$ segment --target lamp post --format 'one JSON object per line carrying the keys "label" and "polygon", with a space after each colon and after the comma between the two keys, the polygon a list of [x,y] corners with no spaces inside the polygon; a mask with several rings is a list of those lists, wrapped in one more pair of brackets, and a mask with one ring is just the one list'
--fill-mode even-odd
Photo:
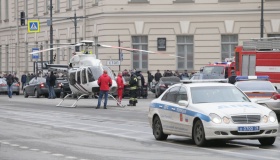
{"label": "lamp post", "polygon": [[[40,52],[41,64],[41,77],[43,74],[43,57],[42,52]],[[40,50],[43,50],[43,46],[41,41]]]}
{"label": "lamp post", "polygon": [[[50,0],[50,48],[52,48],[53,48],[53,33],[52,18],[52,11],[53,7],[52,4],[52,0]],[[50,52],[50,64],[53,64],[53,50],[51,49]]]}
{"label": "lamp post", "polygon": [[261,29],[260,33],[260,37],[263,38],[263,33],[264,25],[263,12],[264,8],[263,4],[263,0],[261,0],[261,24],[260,25]]}

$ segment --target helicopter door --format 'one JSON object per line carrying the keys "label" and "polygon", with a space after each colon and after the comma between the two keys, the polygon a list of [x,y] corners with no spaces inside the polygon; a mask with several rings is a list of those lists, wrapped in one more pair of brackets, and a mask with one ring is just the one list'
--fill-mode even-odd
{"label": "helicopter door", "polygon": [[85,67],[82,71],[82,76],[81,74],[82,80],[82,84],[87,84],[88,80],[87,81],[87,76],[86,72],[87,74],[86,69]]}

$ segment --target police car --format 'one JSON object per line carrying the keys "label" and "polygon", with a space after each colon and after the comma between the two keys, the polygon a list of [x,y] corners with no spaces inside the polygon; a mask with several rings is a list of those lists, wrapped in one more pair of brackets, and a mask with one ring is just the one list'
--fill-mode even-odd
{"label": "police car", "polygon": [[[258,139],[262,145],[272,145],[277,137],[279,127],[276,115],[273,111],[266,107],[252,102],[242,91],[232,84],[224,83],[212,83],[216,81],[212,79],[211,84],[208,79],[206,83],[190,83],[186,81],[183,83],[174,85],[169,88],[159,97],[150,103],[148,116],[149,122],[156,140],[166,140],[169,135],[175,135],[191,137],[197,146],[203,146],[207,144],[208,140],[218,139],[216,140],[233,139]],[[202,80],[199,82],[206,82]]]}
{"label": "police car", "polygon": [[272,97],[276,94],[278,94],[277,90],[269,80],[269,76],[237,76],[236,79],[235,85],[245,93],[251,100],[252,101],[261,105],[265,106],[269,108],[278,114],[280,114],[280,100],[274,100]]}

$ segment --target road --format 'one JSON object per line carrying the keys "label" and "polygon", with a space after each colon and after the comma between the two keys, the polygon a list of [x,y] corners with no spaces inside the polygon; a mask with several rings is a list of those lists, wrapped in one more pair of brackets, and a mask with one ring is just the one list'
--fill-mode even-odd
{"label": "road", "polygon": [[[55,107],[61,99],[32,98],[25,98],[21,95],[15,96],[11,99],[4,95],[0,95],[0,160],[101,160],[147,160],[193,159],[205,160],[214,160],[218,159],[229,160],[243,159],[254,160],[278,160],[280,155],[280,135],[272,147],[262,147],[257,140],[234,140],[222,145],[213,143],[206,147],[198,147],[193,143],[191,139],[185,137],[169,136],[167,141],[156,141],[152,135],[152,131],[148,123],[147,116],[149,103],[154,96],[149,94],[148,99],[140,99],[136,107],[117,107],[115,101],[109,100],[108,104],[108,109],[95,109],[97,103],[97,99],[83,99],[78,102],[77,108],[71,108]],[[69,100],[66,105],[70,105],[75,101]],[[125,99],[123,103],[127,104],[129,99]]]}

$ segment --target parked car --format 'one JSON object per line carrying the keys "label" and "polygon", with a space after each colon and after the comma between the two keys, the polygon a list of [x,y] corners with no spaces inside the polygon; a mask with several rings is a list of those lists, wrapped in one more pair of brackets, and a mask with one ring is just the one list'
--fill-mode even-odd
{"label": "parked car", "polygon": [[[5,79],[6,78],[0,78],[0,94],[7,94],[7,83]],[[20,91],[20,84],[16,81],[15,80],[12,86],[13,94],[19,95]]]}
{"label": "parked car", "polygon": [[175,84],[180,83],[180,78],[176,76],[172,76],[170,77],[161,77],[158,83],[156,84],[155,89],[155,96],[156,98],[160,96],[166,89]]}
{"label": "parked car", "polygon": [[60,95],[63,99],[67,94],[71,94],[72,92],[70,88],[68,79],[64,78],[57,78],[57,82],[60,84],[61,88],[61,93]]}
{"label": "parked car", "polygon": [[279,115],[280,115],[280,101],[279,99],[277,100],[272,99],[272,96],[278,93],[276,89],[270,81],[268,76],[237,76],[236,79],[235,86],[236,86],[240,89],[254,102],[269,108],[275,112]]}
{"label": "parked car", "polygon": [[[46,84],[46,78],[44,77],[33,77],[35,78],[31,79],[23,89],[23,93],[25,98],[29,97],[30,96],[35,96],[36,98],[40,98],[38,97],[43,96],[48,97],[48,88]],[[56,83],[54,87],[54,92],[55,90],[56,97],[60,97],[61,91],[61,83],[58,83],[56,80]]]}

